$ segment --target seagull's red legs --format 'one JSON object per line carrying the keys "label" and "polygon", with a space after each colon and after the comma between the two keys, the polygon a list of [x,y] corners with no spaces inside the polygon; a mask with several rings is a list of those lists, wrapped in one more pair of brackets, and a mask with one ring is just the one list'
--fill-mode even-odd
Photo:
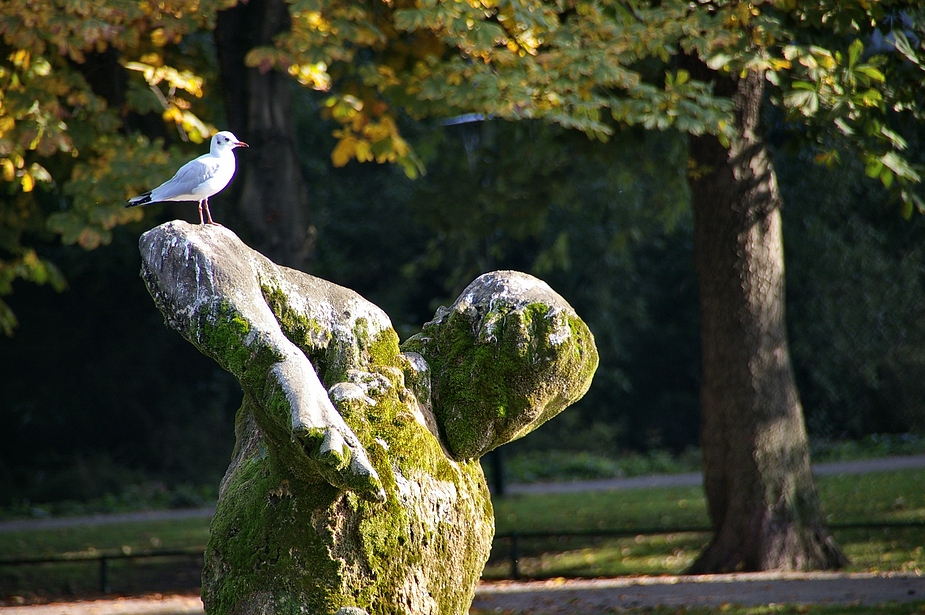
{"label": "seagull's red legs", "polygon": [[206,216],[207,224],[212,225],[221,226],[220,224],[216,223],[212,220],[208,204],[208,200],[207,198],[203,200],[204,204],[205,212]]}

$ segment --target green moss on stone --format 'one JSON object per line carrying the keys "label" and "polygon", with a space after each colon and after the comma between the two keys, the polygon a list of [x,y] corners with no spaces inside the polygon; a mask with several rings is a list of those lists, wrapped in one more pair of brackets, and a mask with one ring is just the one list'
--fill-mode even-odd
{"label": "green moss on stone", "polygon": [[[339,410],[365,447],[388,495],[384,504],[369,503],[350,493],[341,493],[326,483],[310,482],[296,470],[302,450],[289,437],[279,419],[286,409],[249,402],[240,414],[255,416],[264,434],[263,446],[271,453],[264,459],[252,452],[246,463],[239,464],[230,478],[214,520],[209,552],[216,562],[206,574],[218,576],[210,585],[209,613],[232,613],[262,588],[280,586],[279,578],[287,578],[286,589],[273,598],[275,613],[302,612],[322,614],[334,613],[340,606],[361,605],[372,615],[396,615],[403,612],[394,593],[408,582],[409,571],[422,566],[432,567],[443,562],[465,562],[445,572],[455,578],[468,573],[467,584],[456,581],[449,585],[466,588],[464,595],[436,585],[428,588],[444,615],[456,614],[468,605],[491,540],[491,506],[479,463],[459,464],[447,458],[436,440],[414,416],[403,399],[410,394],[406,388],[396,333],[390,329],[371,336],[367,322],[359,320],[353,329],[356,347],[344,350],[333,337],[323,357],[340,363],[346,355],[360,358],[361,364],[352,367],[386,378],[390,384],[371,393],[377,405],[367,408],[358,400],[340,402]],[[489,534],[469,529],[465,545],[448,539],[462,528],[432,526],[427,511],[418,511],[403,502],[396,471],[407,481],[435,480],[449,483],[456,492],[479,494],[474,500],[458,499],[451,506],[475,509],[458,513],[461,520],[476,515]],[[343,526],[337,533],[331,527],[293,526],[294,519],[340,519]],[[287,323],[284,332],[309,330],[296,313],[283,309]],[[339,371],[316,363],[316,368],[332,375]],[[224,567],[236,571],[232,576],[219,574]],[[277,301],[274,313],[285,304]],[[421,561],[427,552],[431,561]],[[312,571],[302,576],[299,570]]]}
{"label": "green moss on stone", "polygon": [[[303,583],[293,582],[275,597],[276,613],[305,613],[335,612],[344,596],[334,584],[325,579],[337,579],[338,565],[328,555],[328,542],[312,526],[301,521],[305,516],[298,510],[324,509],[340,497],[338,490],[324,482],[309,484],[287,473],[286,466],[273,463],[273,455],[262,455],[259,444],[252,442],[226,479],[222,496],[212,522],[204,576],[203,594],[210,606],[210,613],[232,614],[239,611],[250,596],[279,586],[280,575],[302,577]],[[246,398],[238,420],[245,420],[254,409],[252,401]]]}
{"label": "green moss on stone", "polygon": [[[323,327],[317,320],[308,318],[294,310],[284,292],[277,286],[261,285],[261,290],[265,300],[273,312],[285,336],[298,347],[315,366],[317,370],[325,364],[324,355],[331,342],[332,334]],[[323,371],[318,371],[319,379],[325,382],[325,375]]]}
{"label": "green moss on stone", "polygon": [[[480,315],[473,310],[462,311],[448,310],[439,319],[427,324],[421,333],[406,342],[402,349],[422,354],[431,367],[435,415],[449,447],[458,458],[475,458],[545,421],[584,393],[597,366],[597,354],[590,332],[581,320],[563,312],[553,313],[547,304],[535,303],[514,309],[505,305]],[[554,336],[564,326],[572,333],[567,339],[554,343]],[[575,392],[559,400],[559,391],[571,389]]]}
{"label": "green moss on stone", "polygon": [[222,301],[212,313],[201,312],[195,330],[190,332],[191,340],[201,352],[215,360],[222,367],[237,377],[244,387],[261,388],[265,382],[267,372],[273,364],[281,361],[283,357],[258,335],[253,333],[249,322],[245,316],[241,314],[227,301]]}

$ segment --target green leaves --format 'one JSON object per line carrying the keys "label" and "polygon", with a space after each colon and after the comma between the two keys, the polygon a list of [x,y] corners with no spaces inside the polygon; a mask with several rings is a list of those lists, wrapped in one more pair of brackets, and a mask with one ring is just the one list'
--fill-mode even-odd
{"label": "green leaves", "polygon": [[142,208],[125,208],[125,200],[169,178],[172,173],[186,158],[177,151],[164,151],[162,144],[139,137],[126,137],[118,135],[100,135],[86,150],[83,159],[75,165],[72,175],[63,185],[63,192],[70,197],[70,208],[48,216],[48,228],[61,235],[62,242],[68,245],[76,244],[85,249],[93,249],[111,242],[113,228],[139,220],[144,216]]}
{"label": "green leaves", "polygon": [[[872,55],[866,51],[862,37],[855,33],[845,48],[837,37],[823,38],[816,32],[816,39],[832,46],[788,44],[782,48],[782,58],[791,64],[787,71],[776,71],[772,82],[781,89],[774,99],[788,111],[791,118],[804,122],[816,141],[828,150],[830,142],[842,143],[844,148],[855,151],[863,163],[866,175],[879,181],[901,204],[901,212],[907,216],[920,207],[921,200],[912,188],[921,182],[922,174],[905,156],[906,142],[894,127],[910,119],[907,114],[920,106],[910,80],[914,79],[907,66],[919,66],[917,52],[907,44],[899,43],[906,57],[897,64],[898,55]],[[834,159],[821,154],[816,158],[830,164]]]}
{"label": "green leaves", "polygon": [[803,116],[813,116],[819,110],[819,94],[812,83],[797,81],[792,84],[793,90],[784,94],[784,101],[785,105],[800,112]]}
{"label": "green leaves", "polygon": [[[825,49],[815,45],[808,46],[788,45],[783,50],[783,57],[792,64],[789,84],[790,90],[784,92],[783,99],[784,106],[806,117],[812,117],[821,109],[831,110],[831,115],[824,119],[831,121],[843,115],[855,119],[864,108],[882,108],[884,95],[876,88],[887,80],[877,65],[881,62],[875,57],[868,63],[859,62],[864,50],[863,42],[856,38],[848,47],[847,53]],[[777,85],[784,86],[777,74]]]}

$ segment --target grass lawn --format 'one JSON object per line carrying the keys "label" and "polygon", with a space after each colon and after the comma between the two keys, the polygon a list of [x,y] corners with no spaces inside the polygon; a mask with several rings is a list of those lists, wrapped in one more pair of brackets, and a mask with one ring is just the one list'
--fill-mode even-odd
{"label": "grass lawn", "polygon": [[209,518],[194,518],[165,521],[125,522],[94,526],[78,526],[52,530],[38,530],[19,532],[0,533],[0,556],[4,559],[45,556],[53,554],[104,551],[137,551],[205,546],[209,535]]}
{"label": "grass lawn", "polygon": [[[704,498],[701,487],[689,487],[511,497],[495,502],[495,515],[498,534],[555,530],[576,532],[613,529],[635,530],[643,533],[654,528],[709,527]],[[684,571],[711,537],[708,533],[685,533],[640,534],[623,538],[520,538],[518,544],[520,555],[518,566],[521,576],[537,578],[564,576],[612,576],[628,574],[678,574]],[[918,469],[847,476],[819,477],[816,483],[829,524],[925,522],[925,470]],[[851,560],[848,571],[925,571],[925,527],[900,528],[834,529],[836,538]],[[504,578],[510,574],[509,542],[499,540],[484,574],[485,578]]]}
{"label": "grass lawn", "polygon": [[[708,527],[702,489],[694,488],[665,488],[571,494],[515,496],[495,501],[497,532],[580,531],[623,529],[640,532],[654,528]],[[540,578],[562,576],[615,576],[627,574],[678,574],[686,568],[710,537],[706,533],[679,532],[614,538],[520,539],[519,569],[523,576]],[[137,551],[204,546],[208,537],[208,519],[178,520],[0,533],[0,558],[7,559],[55,554],[101,551]],[[854,476],[820,477],[816,483],[830,524],[897,522],[925,522],[925,470],[905,470]],[[925,571],[925,527],[835,530],[836,539],[852,560],[850,571]],[[96,563],[15,566],[0,566],[0,600],[13,595],[38,595],[43,591],[79,595],[99,587]],[[152,560],[112,563],[112,590],[120,591],[120,583],[135,586],[150,573],[150,566],[178,564]],[[508,543],[498,540],[484,577],[501,578],[509,574]],[[794,613],[802,611],[751,610],[723,613]],[[811,611],[815,613],[865,613],[870,611]],[[664,612],[709,613],[713,610],[674,610]],[[196,576],[188,570],[183,578],[195,585]]]}

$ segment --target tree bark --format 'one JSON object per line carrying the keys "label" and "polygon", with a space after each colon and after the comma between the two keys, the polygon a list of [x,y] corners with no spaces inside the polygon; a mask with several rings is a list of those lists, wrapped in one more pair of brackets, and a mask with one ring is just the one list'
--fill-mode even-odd
{"label": "tree bark", "polygon": [[231,197],[248,228],[239,230],[263,253],[276,262],[297,269],[305,270],[310,256],[313,233],[310,223],[307,187],[301,170],[293,137],[290,90],[292,81],[279,71],[245,67],[245,56],[253,47],[272,44],[274,37],[290,30],[291,21],[286,0],[250,0],[218,13],[215,35],[229,129],[250,145],[250,149],[238,156],[239,178],[233,185]]}
{"label": "tree bark", "polygon": [[789,355],[784,312],[784,266],[779,189],[761,128],[761,109],[764,78],[754,71],[741,78],[721,77],[700,64],[696,77],[716,83],[717,92],[731,97],[735,104],[736,135],[727,149],[713,136],[691,137],[690,154],[695,167],[690,181],[695,225],[695,264],[699,281],[703,362],[701,440],[705,489],[714,538],[688,571],[695,574],[740,571],[831,569],[848,563],[826,527],[811,473],[807,436]]}

